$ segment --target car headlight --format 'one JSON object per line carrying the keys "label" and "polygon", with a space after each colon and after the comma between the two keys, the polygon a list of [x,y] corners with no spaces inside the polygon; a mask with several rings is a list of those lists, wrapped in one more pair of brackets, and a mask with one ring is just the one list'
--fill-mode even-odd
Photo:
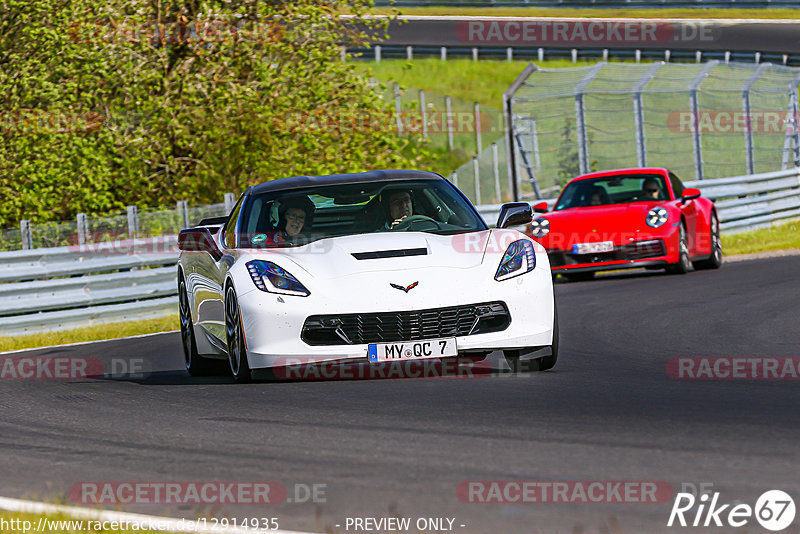
{"label": "car headlight", "polygon": [[517,240],[509,245],[502,259],[495,275],[495,280],[500,281],[515,277],[526,273],[534,269],[536,264],[535,255],[532,242],[526,240]]}
{"label": "car headlight", "polygon": [[287,295],[304,296],[308,296],[310,293],[292,274],[272,262],[260,260],[253,260],[246,264],[251,277],[256,287],[262,291]]}
{"label": "car headlight", "polygon": [[550,224],[549,220],[543,217],[540,217],[531,222],[531,232],[534,237],[540,238],[545,236],[549,233],[550,229]]}
{"label": "car headlight", "polygon": [[665,208],[661,207],[655,207],[649,211],[646,217],[646,224],[653,228],[657,228],[661,226],[666,223],[669,217],[669,212]]}

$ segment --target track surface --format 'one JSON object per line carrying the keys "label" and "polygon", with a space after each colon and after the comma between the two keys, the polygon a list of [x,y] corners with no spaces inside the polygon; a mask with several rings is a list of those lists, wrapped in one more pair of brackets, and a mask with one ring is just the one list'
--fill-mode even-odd
{"label": "track surface", "polygon": [[224,507],[202,510],[187,505],[127,506],[126,510],[186,516],[230,513],[239,517],[279,517],[281,528],[343,531],[347,516],[454,517],[456,532],[673,532],[665,526],[673,501],[656,504],[465,504],[456,499],[456,485],[466,480],[624,480],[667,481],[679,490],[681,483],[712,483],[726,503],[738,499],[751,504],[764,490],[782,489],[800,498],[798,380],[673,380],[666,375],[666,361],[677,356],[797,356],[800,257],[730,263],[718,271],[671,276],[655,273],[608,275],[592,282],[557,285],[562,341],[561,360],[553,372],[466,380],[415,380],[325,381],[237,385],[225,378],[191,379],[183,373],[178,334],[27,352],[42,356],[62,355],[144,359],[154,372],[142,379],[92,380],[0,380],[0,496],[63,499],[70,485],[83,481],[278,481],[291,488],[293,484],[327,484],[327,503]]}
{"label": "track surface", "polygon": [[[623,37],[612,34],[606,39],[602,30],[590,29],[601,23],[603,19],[579,18],[466,17],[405,16],[402,21],[392,22],[388,29],[389,38],[380,40],[377,44],[396,45],[464,47],[539,47],[628,49],[728,51],[748,53],[751,58],[754,51],[784,53],[796,53],[800,20],[747,20],[616,19],[604,19],[621,28]],[[564,28],[564,37],[556,38],[553,30],[558,25]],[[657,32],[650,34],[640,31],[643,26],[659,28]],[[523,34],[519,29],[523,23],[527,23],[531,33]],[[628,27],[634,29],[629,36],[624,33]],[[510,23],[514,27],[507,32],[505,25]],[[470,27],[481,28],[470,34]]]}

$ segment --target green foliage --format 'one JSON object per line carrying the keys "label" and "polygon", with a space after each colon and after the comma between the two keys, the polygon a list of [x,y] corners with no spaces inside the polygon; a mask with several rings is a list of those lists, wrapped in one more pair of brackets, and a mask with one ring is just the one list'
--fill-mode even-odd
{"label": "green foliage", "polygon": [[350,63],[340,61],[341,45],[365,43],[366,34],[345,26],[333,13],[345,9],[359,16],[366,12],[359,0],[298,0],[291,2],[263,2],[256,0],[100,0],[89,2],[74,0],[0,0],[0,228],[14,226],[24,217],[36,221],[71,219],[78,212],[98,214],[122,211],[125,205],[164,206],[184,198],[194,203],[220,202],[224,192],[235,192],[255,183],[286,176],[415,166],[428,152],[389,132],[330,127],[289,129],[285,121],[290,114],[328,113],[337,117],[347,112],[380,110],[384,105]]}

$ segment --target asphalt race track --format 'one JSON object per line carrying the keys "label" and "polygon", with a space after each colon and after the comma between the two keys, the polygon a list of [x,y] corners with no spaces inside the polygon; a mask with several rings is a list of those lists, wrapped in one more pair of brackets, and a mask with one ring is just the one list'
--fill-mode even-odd
{"label": "asphalt race track", "polygon": [[[745,528],[666,528],[673,498],[657,503],[464,503],[455,492],[464,481],[665,481],[679,492],[682,483],[711,483],[725,503],[739,500],[752,505],[765,490],[780,489],[800,497],[800,428],[798,380],[690,380],[669,378],[666,362],[676,357],[797,357],[800,338],[798,319],[800,256],[726,264],[722,269],[672,277],[658,272],[607,275],[590,282],[557,284],[562,344],[559,365],[551,372],[464,379],[327,380],[236,385],[228,378],[191,379],[183,371],[178,333],[10,355],[143,359],[147,373],[141,378],[62,380],[0,380],[1,495],[70,502],[66,495],[73,484],[89,481],[276,481],[288,488],[290,500],[296,484],[326,484],[325,502],[199,507],[167,504],[111,506],[131,511],[174,516],[278,517],[281,529],[344,532],[347,517],[451,517],[455,532],[536,533],[766,532],[756,524]],[[797,518],[789,532],[799,532]]]}

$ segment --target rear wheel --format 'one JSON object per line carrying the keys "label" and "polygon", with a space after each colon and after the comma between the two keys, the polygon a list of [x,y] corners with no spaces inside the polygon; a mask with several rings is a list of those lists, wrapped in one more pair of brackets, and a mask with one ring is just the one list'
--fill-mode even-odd
{"label": "rear wheel", "polygon": [[687,233],[684,225],[682,222],[680,226],[679,243],[679,260],[677,263],[667,266],[667,272],[671,274],[684,274],[688,272],[690,268],[690,262],[689,258]]}
{"label": "rear wheel", "polygon": [[504,351],[505,358],[512,372],[516,373],[536,371],[544,371],[552,368],[557,364],[559,349],[559,331],[557,307],[554,308],[553,336],[550,355],[532,359],[521,360],[520,356],[520,352],[525,352],[518,350]]}
{"label": "rear wheel", "polygon": [[693,265],[696,270],[713,269],[719,269],[723,262],[722,253],[722,248],[720,235],[719,222],[716,214],[712,212],[710,226],[711,252],[711,256],[706,259],[693,262]]}
{"label": "rear wheel", "polygon": [[251,381],[251,373],[246,352],[244,335],[238,302],[235,291],[233,287],[229,287],[226,293],[225,304],[226,333],[228,349],[228,359],[233,377],[238,383],[246,383]]}
{"label": "rear wheel", "polygon": [[192,376],[208,376],[214,374],[214,362],[202,357],[198,353],[192,325],[191,310],[185,283],[182,279],[179,282],[179,309],[180,327],[186,370]]}

